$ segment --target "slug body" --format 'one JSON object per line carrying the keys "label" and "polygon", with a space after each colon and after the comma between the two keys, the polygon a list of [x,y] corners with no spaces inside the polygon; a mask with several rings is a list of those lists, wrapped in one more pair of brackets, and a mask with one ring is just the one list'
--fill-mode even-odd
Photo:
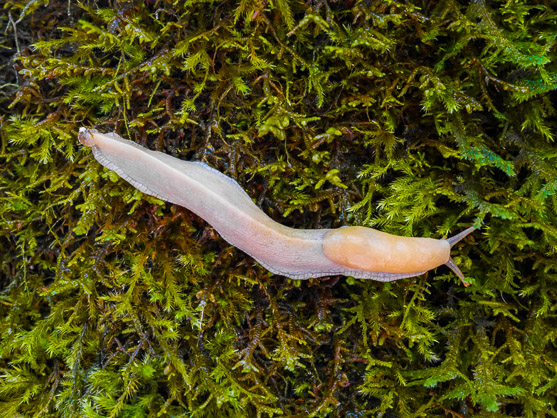
{"label": "slug body", "polygon": [[184,161],[160,152],[152,151],[112,133],[102,134],[94,130],[80,128],[79,142],[91,148],[97,161],[107,168],[114,171],[139,190],[144,193],[189,209],[212,225],[227,242],[248,254],[273,273],[296,279],[334,275],[342,275],[382,281],[390,281],[418,275],[445,263],[463,279],[463,275],[450,258],[450,248],[474,229],[470,228],[457,236],[446,240],[400,237],[364,227],[349,227],[337,229],[295,229],[284,226],[274,221],[258,208],[237,182],[203,163]]}

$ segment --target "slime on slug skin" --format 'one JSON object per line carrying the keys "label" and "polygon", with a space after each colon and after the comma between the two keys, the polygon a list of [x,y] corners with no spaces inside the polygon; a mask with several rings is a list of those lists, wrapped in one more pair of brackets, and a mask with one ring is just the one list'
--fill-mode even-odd
{"label": "slime on slug skin", "polygon": [[189,209],[213,226],[226,241],[251,256],[271,272],[294,279],[305,279],[333,275],[342,275],[381,281],[391,281],[416,276],[444,264],[454,271],[464,284],[468,285],[463,275],[450,256],[451,248],[474,230],[473,226],[448,239],[417,238],[397,236],[361,226],[352,226],[334,229],[294,229],[279,224],[266,215],[234,180],[201,162],[184,161],[163,153],[149,150],[114,133],[104,134],[92,129],[80,128],[78,141],[92,149],[93,155],[100,164],[115,172],[139,190],[144,193]]}

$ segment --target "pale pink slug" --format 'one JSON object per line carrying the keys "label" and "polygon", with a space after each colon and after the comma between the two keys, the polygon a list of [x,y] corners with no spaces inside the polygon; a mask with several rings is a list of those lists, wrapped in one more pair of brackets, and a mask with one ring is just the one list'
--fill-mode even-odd
{"label": "pale pink slug", "polygon": [[79,139],[82,144],[92,148],[93,154],[99,163],[118,174],[141,192],[184,207],[195,213],[214,227],[227,242],[248,254],[273,273],[296,279],[305,279],[333,275],[342,275],[381,281],[391,281],[420,275],[429,270],[444,264],[451,268],[467,286],[463,275],[450,257],[451,247],[474,230],[473,226],[450,239],[413,238],[396,236],[365,227],[355,226],[336,229],[295,229],[284,226],[274,221],[258,208],[237,182],[203,163],[184,161],[160,152],[149,150],[114,133],[104,134],[92,129],[80,128]]}

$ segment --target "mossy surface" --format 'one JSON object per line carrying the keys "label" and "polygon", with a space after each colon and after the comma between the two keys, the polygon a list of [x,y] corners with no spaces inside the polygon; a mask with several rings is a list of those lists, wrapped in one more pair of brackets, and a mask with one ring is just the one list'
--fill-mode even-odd
{"label": "mossy surface", "polygon": [[[454,416],[557,416],[557,317],[557,151],[555,133],[557,7],[551,1],[325,1],[258,0],[222,1],[90,1],[6,0],[0,15],[0,411],[2,416],[201,416]],[[453,257],[472,284],[466,289],[445,266],[416,278],[387,283],[342,278],[296,281],[273,275],[220,238],[208,224],[185,209],[145,196],[99,165],[75,139],[80,126],[116,132],[143,145],[187,160],[202,160],[236,180],[269,216],[296,229],[364,225],[399,235],[441,238],[475,224],[480,229],[453,250]]]}

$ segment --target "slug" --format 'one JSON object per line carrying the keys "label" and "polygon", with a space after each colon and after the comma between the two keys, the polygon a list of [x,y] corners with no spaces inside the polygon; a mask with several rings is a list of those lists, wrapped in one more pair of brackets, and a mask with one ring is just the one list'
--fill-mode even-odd
{"label": "slug", "polygon": [[297,229],[284,226],[274,221],[258,208],[237,182],[205,164],[201,162],[184,161],[163,153],[149,150],[114,133],[102,134],[95,130],[81,127],[79,131],[79,141],[84,145],[90,147],[96,160],[105,167],[114,171],[141,192],[189,209],[213,226],[228,243],[244,251],[272,273],[285,276],[292,279],[305,279],[333,275],[341,275],[381,281],[391,281],[416,276],[444,264],[454,271],[464,284],[468,285],[463,275],[450,256],[450,250],[454,245],[473,231],[473,226],[449,239],[414,238],[397,236],[360,226],[352,226],[335,229]]}

